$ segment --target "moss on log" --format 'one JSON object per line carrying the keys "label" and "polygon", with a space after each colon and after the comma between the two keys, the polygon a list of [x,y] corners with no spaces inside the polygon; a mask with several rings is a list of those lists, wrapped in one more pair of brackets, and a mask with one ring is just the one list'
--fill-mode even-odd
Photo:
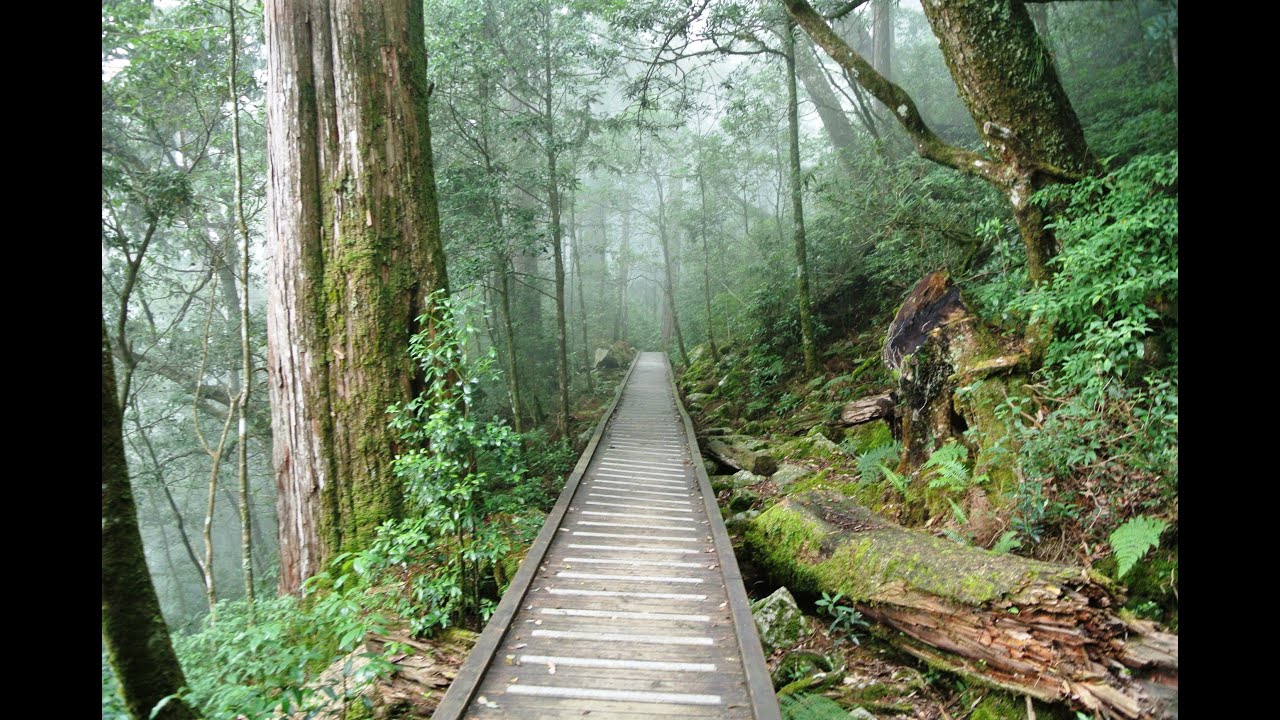
{"label": "moss on log", "polygon": [[1103,579],[1083,569],[993,553],[897,526],[834,491],[812,490],[794,494],[754,519],[746,534],[746,544],[756,561],[794,591],[841,593],[857,603],[861,612],[901,634],[890,638],[907,651],[932,664],[993,686],[1049,702],[1059,701],[1115,718],[1176,718],[1177,637],[1160,631],[1150,623],[1127,623],[1112,612],[1113,594]]}

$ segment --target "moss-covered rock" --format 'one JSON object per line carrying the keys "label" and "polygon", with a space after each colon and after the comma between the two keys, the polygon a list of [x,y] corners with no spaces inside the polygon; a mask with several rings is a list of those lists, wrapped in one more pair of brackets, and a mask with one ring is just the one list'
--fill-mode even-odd
{"label": "moss-covered rock", "polygon": [[810,475],[814,472],[806,467],[791,463],[782,463],[778,469],[770,478],[778,487],[780,491],[785,492],[786,488],[798,480]]}
{"label": "moss-covered rock", "polygon": [[778,648],[793,646],[811,633],[804,615],[798,607],[795,600],[786,587],[781,587],[769,596],[751,605],[752,614],[755,621],[762,645],[767,654]]}
{"label": "moss-covered rock", "polygon": [[889,444],[893,441],[892,431],[888,423],[882,420],[876,420],[854,426],[846,429],[844,434],[843,447],[851,454],[856,456],[878,447]]}

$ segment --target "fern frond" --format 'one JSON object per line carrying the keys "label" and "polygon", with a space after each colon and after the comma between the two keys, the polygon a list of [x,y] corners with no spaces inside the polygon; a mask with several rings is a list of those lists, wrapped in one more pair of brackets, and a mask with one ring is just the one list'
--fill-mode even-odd
{"label": "fern frond", "polygon": [[1142,558],[1151,548],[1158,546],[1160,536],[1168,526],[1168,522],[1162,519],[1145,516],[1139,516],[1129,520],[1112,532],[1109,538],[1113,554],[1117,561],[1118,578],[1126,575],[1136,562]]}
{"label": "fern frond", "polygon": [[1006,554],[1021,547],[1021,541],[1016,530],[1009,530],[1002,534],[991,549],[993,553],[1002,554]]}
{"label": "fern frond", "polygon": [[880,471],[889,482],[905,497],[907,496],[908,480],[883,464],[879,466]]}
{"label": "fern frond", "polygon": [[953,500],[949,496],[946,499],[950,505],[953,512],[953,515],[959,524],[964,525],[968,523],[967,515],[961,507]]}
{"label": "fern frond", "polygon": [[782,716],[786,720],[848,720],[850,711],[834,701],[822,695],[801,693],[794,694],[778,695],[778,701]]}
{"label": "fern frond", "polygon": [[861,482],[872,482],[880,480],[884,475],[879,471],[882,464],[892,464],[896,465],[901,453],[901,444],[897,441],[893,441],[887,444],[876,447],[860,454],[857,459]]}
{"label": "fern frond", "polygon": [[972,483],[969,470],[966,464],[968,457],[968,449],[959,443],[950,442],[932,452],[922,469],[931,475],[928,485],[931,489],[943,488],[954,491],[962,491]]}

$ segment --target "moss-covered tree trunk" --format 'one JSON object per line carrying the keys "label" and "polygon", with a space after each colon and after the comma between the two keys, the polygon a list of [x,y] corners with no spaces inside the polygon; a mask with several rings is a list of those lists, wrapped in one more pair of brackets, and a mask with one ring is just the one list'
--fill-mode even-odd
{"label": "moss-covered tree trunk", "polygon": [[401,513],[403,488],[390,470],[398,439],[387,427],[387,406],[411,398],[417,376],[406,349],[427,294],[448,285],[439,233],[430,140],[422,5],[404,0],[362,4],[351,0],[267,0],[265,13],[268,65],[269,234],[273,249],[268,281],[269,366],[280,535],[280,590],[293,593],[332,553],[366,544],[380,523]]}
{"label": "moss-covered tree trunk", "polygon": [[[102,514],[101,540],[102,586],[102,638],[126,708],[134,720],[145,720],[162,699],[176,692],[186,684],[181,667],[176,657],[146,562],[128,471],[124,447],[121,409],[118,400],[111,350],[104,319],[102,325],[102,457],[101,472]],[[162,720],[187,720],[196,716],[185,703],[175,699],[167,704],[157,716]]]}
{"label": "moss-covered tree trunk", "polygon": [[798,593],[842,593],[869,617],[896,631],[886,636],[896,645],[925,661],[975,681],[1049,702],[1064,702],[1111,718],[1172,718],[1177,716],[1178,639],[1146,621],[1126,622],[1112,612],[1116,604],[1109,589],[1084,569],[1002,555],[899,527],[834,492],[816,490],[794,494],[754,519],[745,536],[749,552],[779,581]]}

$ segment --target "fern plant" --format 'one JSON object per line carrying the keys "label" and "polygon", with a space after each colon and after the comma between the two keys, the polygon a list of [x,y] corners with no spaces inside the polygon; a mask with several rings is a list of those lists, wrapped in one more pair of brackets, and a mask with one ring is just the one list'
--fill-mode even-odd
{"label": "fern plant", "polygon": [[779,707],[784,720],[846,720],[850,717],[849,710],[843,707],[834,701],[822,695],[806,693],[788,694],[778,696]]}
{"label": "fern plant", "polygon": [[1113,554],[1117,561],[1117,577],[1122,577],[1128,573],[1136,563],[1151,549],[1158,546],[1161,535],[1168,526],[1168,522],[1162,519],[1145,516],[1139,516],[1129,520],[1112,532],[1109,538]]}
{"label": "fern plant", "polygon": [[896,440],[886,444],[875,447],[858,455],[857,460],[861,482],[874,482],[886,477],[882,471],[882,466],[889,464],[896,464],[900,457],[901,451],[901,444]]}
{"label": "fern plant", "polygon": [[1018,532],[1015,530],[1008,530],[999,537],[991,549],[995,554],[1006,554],[1021,547],[1021,541],[1018,537]]}
{"label": "fern plant", "polygon": [[942,489],[954,492],[962,492],[972,485],[981,484],[988,479],[986,475],[971,476],[967,463],[969,456],[969,450],[961,444],[954,442],[948,442],[934,451],[923,466],[922,471],[929,476],[928,487],[932,489]]}

